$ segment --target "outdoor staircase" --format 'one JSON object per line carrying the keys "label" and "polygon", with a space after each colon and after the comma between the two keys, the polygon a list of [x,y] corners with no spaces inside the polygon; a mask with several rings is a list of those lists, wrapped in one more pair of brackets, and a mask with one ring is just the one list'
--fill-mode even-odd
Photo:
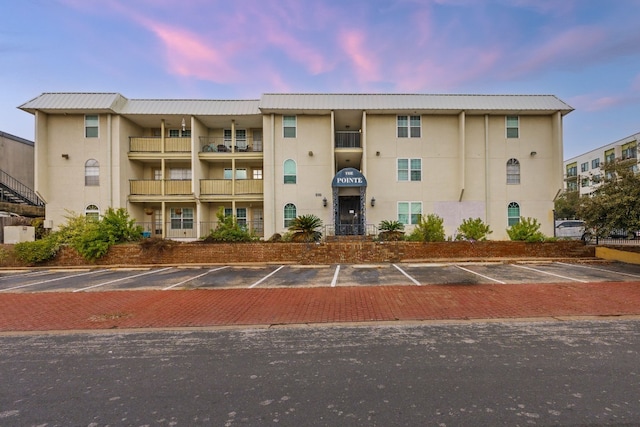
{"label": "outdoor staircase", "polygon": [[2,170],[0,170],[0,202],[32,206],[43,207],[44,203],[36,194],[33,190]]}

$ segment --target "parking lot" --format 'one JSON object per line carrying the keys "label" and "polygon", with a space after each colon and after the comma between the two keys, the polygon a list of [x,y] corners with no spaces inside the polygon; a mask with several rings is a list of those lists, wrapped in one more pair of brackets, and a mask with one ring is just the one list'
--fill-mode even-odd
{"label": "parking lot", "polygon": [[202,267],[47,269],[30,269],[0,270],[0,293],[15,292],[84,292],[151,289],[156,290],[253,288],[370,286],[393,285],[422,286],[454,284],[466,285],[487,284],[566,283],[640,281],[640,266],[615,262],[609,263],[601,262],[582,264],[571,264],[560,262],[495,263],[478,263],[414,263],[351,265],[230,265]]}

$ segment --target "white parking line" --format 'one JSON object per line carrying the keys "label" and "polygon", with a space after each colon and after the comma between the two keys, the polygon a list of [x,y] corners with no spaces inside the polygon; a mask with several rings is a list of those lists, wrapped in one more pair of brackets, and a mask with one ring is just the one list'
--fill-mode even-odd
{"label": "white parking line", "polygon": [[283,265],[281,266],[272,272],[256,282],[250,286],[248,287],[251,288],[252,288],[256,286],[265,280],[269,277],[273,275],[285,266]]}
{"label": "white parking line", "polygon": [[576,267],[606,272],[614,274],[624,275],[637,278],[640,277],[640,275],[622,272],[600,268],[588,266],[577,264],[571,264],[557,261],[558,265],[559,264]]}
{"label": "white parking line", "polygon": [[476,272],[457,265],[454,266],[462,270],[479,276],[492,281],[502,284],[506,284],[506,282],[501,281],[482,274]]}
{"label": "white parking line", "polygon": [[511,264],[512,266],[537,272],[557,277],[566,279],[583,283],[588,283],[588,281],[560,275],[528,267],[516,264]]}
{"label": "white parking line", "polygon": [[38,282],[22,285],[0,290],[0,292],[3,292],[33,286],[41,284],[53,282],[86,275],[91,274],[107,271],[108,270],[97,270],[95,271],[91,271],[69,276],[65,275],[65,276],[53,279],[50,279]]}
{"label": "white parking line", "polygon": [[91,289],[103,286],[121,281],[139,277],[150,274],[157,273],[167,270],[173,267],[168,267],[158,270],[151,270],[144,273],[139,274],[131,276],[127,276],[122,278],[109,281],[83,288],[74,290],[73,292],[80,292]]}
{"label": "white parking line", "polygon": [[396,264],[392,264],[395,268],[408,278],[415,284],[418,286],[421,286],[421,283],[419,282],[404,271],[398,266]]}
{"label": "white parking line", "polygon": [[173,285],[164,288],[161,290],[168,290],[181,285],[188,282],[196,279],[206,275],[212,272],[228,268],[228,266],[223,266],[225,267],[214,268],[216,269],[211,269],[206,272],[201,274],[182,281]]}
{"label": "white parking line", "polygon": [[340,266],[339,264],[336,268],[333,278],[333,279],[331,283],[331,287],[335,287],[337,283],[338,275],[340,270]]}
{"label": "white parking line", "polygon": [[0,276],[0,280],[4,280],[11,279],[18,277],[19,278],[32,276],[37,275],[43,275],[49,273],[46,271],[35,271],[33,272],[29,272],[18,274],[12,274],[7,276],[1,277]]}

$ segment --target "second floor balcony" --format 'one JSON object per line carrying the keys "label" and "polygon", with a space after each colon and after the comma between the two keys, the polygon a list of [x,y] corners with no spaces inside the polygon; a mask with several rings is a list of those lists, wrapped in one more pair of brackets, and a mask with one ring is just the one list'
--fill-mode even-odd
{"label": "second floor balcony", "polygon": [[335,133],[335,148],[361,148],[361,133],[358,131],[339,131]]}
{"label": "second floor balcony", "polygon": [[240,153],[245,153],[262,152],[263,148],[262,139],[242,138],[237,138],[234,140],[222,137],[204,137],[200,137],[200,152],[205,153],[229,153],[233,152]]}
{"label": "second floor balcony", "polygon": [[191,137],[167,137],[163,139],[160,137],[130,137],[130,142],[129,151],[132,153],[160,153],[164,152],[169,153],[187,153],[191,152]]}
{"label": "second floor balcony", "polygon": [[264,193],[264,187],[263,180],[253,179],[236,179],[235,181],[227,179],[202,179],[200,182],[200,194],[204,196],[207,195],[223,195],[227,196],[238,195],[260,195]]}
{"label": "second floor balcony", "polygon": [[144,179],[138,180],[134,179],[130,181],[130,195],[148,195],[159,196],[164,195],[168,196],[185,195],[192,195],[191,180],[173,180],[169,179],[163,180],[158,180]]}

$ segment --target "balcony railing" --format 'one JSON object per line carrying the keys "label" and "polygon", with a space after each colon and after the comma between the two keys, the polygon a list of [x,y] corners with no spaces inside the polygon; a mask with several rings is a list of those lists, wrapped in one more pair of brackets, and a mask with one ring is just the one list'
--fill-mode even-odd
{"label": "balcony railing", "polygon": [[[192,195],[191,184],[191,180],[130,180],[130,195]],[[164,194],[163,191],[163,186],[164,188]]]}
{"label": "balcony railing", "polygon": [[361,133],[358,131],[339,131],[335,133],[335,148],[361,148]]}
{"label": "balcony railing", "polygon": [[[130,152],[152,152],[157,153],[162,152],[162,138],[158,137],[130,137]],[[166,137],[164,140],[164,152],[191,152],[191,137]]]}
{"label": "balcony railing", "polygon": [[233,186],[233,181],[228,179],[202,179],[200,182],[200,191],[201,195],[233,195],[262,194],[264,193],[263,180],[247,179],[239,180],[235,180],[235,192]]}
{"label": "balcony railing", "polygon": [[235,140],[235,147],[232,147],[232,140],[221,137],[204,137],[200,137],[200,152],[207,153],[228,153],[233,151],[238,152],[262,152],[263,150],[262,139],[254,139],[250,138],[238,139]]}

